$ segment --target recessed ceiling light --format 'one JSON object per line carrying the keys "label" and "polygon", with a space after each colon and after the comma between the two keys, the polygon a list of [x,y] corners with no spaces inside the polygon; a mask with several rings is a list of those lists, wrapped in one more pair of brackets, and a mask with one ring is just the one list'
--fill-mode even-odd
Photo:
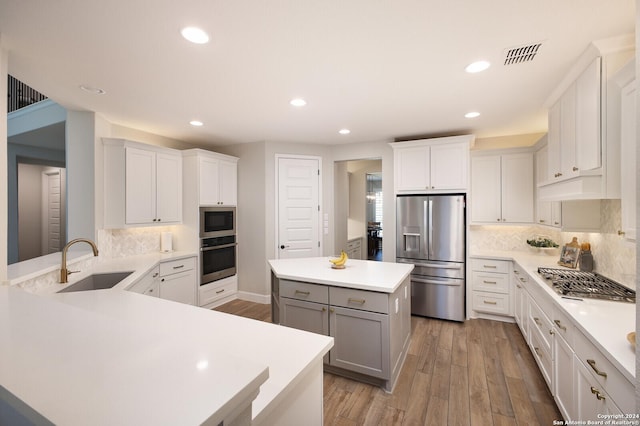
{"label": "recessed ceiling light", "polygon": [[106,93],[106,91],[102,89],[86,85],[80,85],[79,88],[89,93],[94,94],[101,95]]}
{"label": "recessed ceiling light", "polygon": [[187,40],[193,43],[198,44],[204,44],[208,42],[209,38],[208,34],[201,29],[196,27],[186,27],[181,30],[182,36]]}
{"label": "recessed ceiling light", "polygon": [[465,118],[475,118],[481,115],[480,114],[479,112],[469,112],[465,114]]}
{"label": "recessed ceiling light", "polygon": [[469,73],[475,73],[483,71],[489,68],[491,64],[487,61],[481,60],[483,61],[479,61],[472,63],[465,68],[465,71]]}
{"label": "recessed ceiling light", "polygon": [[194,126],[198,127],[203,126],[203,122],[196,120],[191,120],[189,124],[193,126]]}
{"label": "recessed ceiling light", "polygon": [[306,101],[303,99],[299,98],[295,98],[290,101],[290,103],[292,106],[301,107],[306,105]]}
{"label": "recessed ceiling light", "polygon": [[346,135],[351,133],[352,132],[348,129],[344,128],[344,129],[339,130],[339,133],[343,135]]}

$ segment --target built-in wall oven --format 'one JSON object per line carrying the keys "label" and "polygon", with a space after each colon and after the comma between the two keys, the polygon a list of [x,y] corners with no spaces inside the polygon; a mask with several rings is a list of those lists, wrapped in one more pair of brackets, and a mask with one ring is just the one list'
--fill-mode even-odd
{"label": "built-in wall oven", "polygon": [[201,241],[200,253],[201,269],[201,276],[200,285],[204,285],[217,280],[227,277],[232,276],[236,274],[236,248],[237,244],[235,235],[229,235],[220,237],[202,238]]}
{"label": "built-in wall oven", "polygon": [[200,282],[201,286],[236,274],[236,253],[236,207],[200,207],[200,269],[201,273]]}

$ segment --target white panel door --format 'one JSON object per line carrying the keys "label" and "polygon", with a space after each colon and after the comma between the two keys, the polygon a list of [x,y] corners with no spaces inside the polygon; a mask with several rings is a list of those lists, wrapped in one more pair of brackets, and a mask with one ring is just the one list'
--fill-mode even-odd
{"label": "white panel door", "polygon": [[200,205],[216,205],[219,201],[219,183],[218,179],[219,171],[219,162],[217,159],[200,157],[199,162],[200,171],[199,176],[199,198]]}
{"label": "white panel door", "polygon": [[155,221],[156,217],[156,154],[151,151],[127,147],[126,150],[126,183],[125,189],[126,217],[125,222],[128,224],[136,224],[151,223]]}
{"label": "white panel door", "polygon": [[500,156],[481,156],[472,158],[471,171],[471,191],[472,195],[471,216],[473,222],[501,222],[502,218],[501,207],[501,196],[500,192],[501,184],[501,160]]}
{"label": "white panel door", "polygon": [[451,143],[431,146],[430,158],[431,184],[431,189],[441,190],[445,189],[450,190],[458,189],[463,190],[467,188],[468,184],[468,161],[469,151],[468,144],[466,143]]}
{"label": "white panel door", "polygon": [[222,204],[228,206],[237,206],[237,164],[234,162],[224,161],[220,161],[219,169],[219,199]]}
{"label": "white panel door", "polygon": [[156,190],[156,221],[166,223],[181,222],[182,218],[182,157],[178,155],[158,153],[156,164],[157,169]]}
{"label": "white panel door", "polygon": [[320,245],[319,208],[320,204],[319,193],[319,159],[283,158],[278,158],[278,210],[277,214],[278,226],[278,258],[292,258],[321,256]]}

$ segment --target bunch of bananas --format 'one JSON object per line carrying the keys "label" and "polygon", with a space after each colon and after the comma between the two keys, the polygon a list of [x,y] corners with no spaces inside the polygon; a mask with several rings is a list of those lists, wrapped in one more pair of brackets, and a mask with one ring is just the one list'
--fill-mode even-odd
{"label": "bunch of bananas", "polygon": [[343,267],[347,261],[348,257],[345,251],[343,250],[342,249],[340,256],[341,257],[330,259],[328,260],[336,267]]}

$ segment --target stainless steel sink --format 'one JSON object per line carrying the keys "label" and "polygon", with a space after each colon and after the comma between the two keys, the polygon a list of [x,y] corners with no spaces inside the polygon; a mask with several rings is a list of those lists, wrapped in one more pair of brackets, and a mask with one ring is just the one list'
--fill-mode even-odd
{"label": "stainless steel sink", "polygon": [[70,292],[94,290],[106,289],[110,289],[134,272],[130,271],[128,272],[119,272],[95,274],[89,276],[59,291],[60,292]]}

